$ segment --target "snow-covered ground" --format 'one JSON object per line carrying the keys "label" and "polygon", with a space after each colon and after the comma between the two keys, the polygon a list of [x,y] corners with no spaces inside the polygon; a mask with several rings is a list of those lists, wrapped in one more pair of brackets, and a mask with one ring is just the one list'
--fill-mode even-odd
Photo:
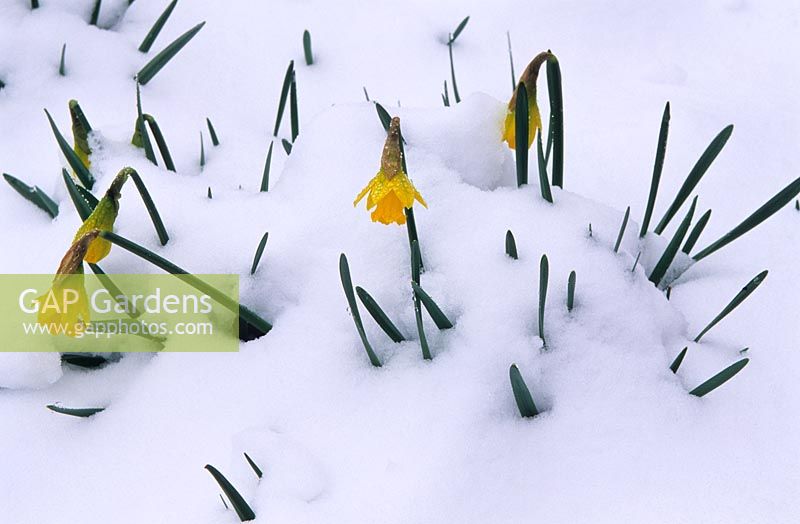
{"label": "snow-covered ground", "polygon": [[[162,249],[132,187],[127,187],[115,230],[197,273],[240,273],[243,302],[274,323],[273,331],[231,353],[129,355],[99,370],[60,369],[57,354],[0,354],[0,521],[9,523],[116,522],[232,523],[239,520],[219,499],[219,488],[202,466],[213,463],[237,487],[262,522],[793,522],[800,519],[800,387],[798,383],[800,213],[789,205],[748,235],[692,267],[674,284],[670,301],[646,279],[666,241],[653,235],[638,243],[663,105],[669,99],[673,113],[665,166],[654,217],[659,219],[699,155],[719,130],[733,122],[734,134],[699,186],[698,213],[714,210],[699,247],[725,233],[797,176],[800,116],[797,3],[742,0],[619,2],[250,2],[180,1],[148,57],[136,49],[167,1],[103,0],[98,27],[87,25],[93,0],[43,0],[35,12],[24,0],[2,0],[0,21],[0,170],[39,186],[61,204],[55,221],[4,185],[0,190],[0,273],[53,273],[80,223],[60,178],[63,161],[42,109],[69,135],[68,99],[78,99],[98,136],[92,167],[99,196],[122,166],[134,166],[146,181],[172,238]],[[565,191],[554,188],[554,205],[542,201],[537,185],[516,189],[513,154],[500,140],[502,118],[512,89],[505,32],[510,32],[517,75],[537,52],[551,48],[562,64],[565,111]],[[378,169],[385,133],[362,88],[402,121],[410,176],[430,207],[415,209],[425,269],[421,282],[456,325],[441,332],[425,317],[433,361],[422,361],[411,302],[408,244],[405,227],[376,225],[352,200]],[[175,160],[177,175],[152,165],[129,143],[136,114],[133,76],[154,53],[201,20],[207,25],[142,91],[143,109],[157,118]],[[367,334],[385,366],[370,367],[348,311],[338,274],[339,253],[346,253],[354,281],[373,295],[410,341],[393,344],[361,308]],[[258,191],[288,61],[295,60],[301,132],[289,157],[275,140],[269,193]],[[696,345],[690,341],[754,275],[765,268],[770,275],[751,297]],[[686,392],[736,359],[747,345],[750,364],[722,388],[699,400]],[[439,96],[450,75],[446,36],[466,14],[471,20],[452,48],[462,103],[445,109]],[[517,363],[543,415],[521,419],[507,377],[511,363]],[[551,266],[545,321],[548,349],[542,352],[537,323],[539,260],[546,252]],[[157,272],[155,268],[116,247],[102,265],[109,273]],[[107,409],[91,418],[68,417],[44,409],[51,403]],[[264,231],[271,233],[260,269],[250,277],[252,255]],[[576,308],[568,314],[565,304],[567,274],[577,271]],[[611,250],[626,206],[632,217],[620,253]],[[504,235],[509,228],[517,238],[519,261],[504,255]],[[315,64],[304,65],[301,34],[311,32]],[[676,376],[667,367],[687,344],[690,351]],[[212,148],[204,123],[212,119],[222,145]],[[265,471],[259,483],[242,456],[244,451]],[[66,41],[66,77],[58,76],[59,52]],[[199,132],[205,133],[206,167],[199,166]],[[538,96],[547,115],[544,78]],[[288,110],[279,137],[289,137]],[[683,208],[664,236],[668,239],[684,212]],[[641,264],[629,271],[642,248]]]}

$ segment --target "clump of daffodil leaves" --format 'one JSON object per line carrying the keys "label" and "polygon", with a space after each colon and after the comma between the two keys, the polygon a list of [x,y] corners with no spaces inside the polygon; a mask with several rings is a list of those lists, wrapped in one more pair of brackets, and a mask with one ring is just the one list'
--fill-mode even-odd
{"label": "clump of daffodil leaves", "polygon": [[415,200],[427,208],[426,203],[414,186],[403,169],[403,155],[400,142],[401,138],[400,121],[399,117],[393,117],[390,123],[381,159],[381,167],[377,174],[358,195],[354,202],[354,207],[367,195],[366,210],[372,210],[371,217],[372,221],[388,225],[394,223],[401,225],[406,223],[405,208],[411,208]]}

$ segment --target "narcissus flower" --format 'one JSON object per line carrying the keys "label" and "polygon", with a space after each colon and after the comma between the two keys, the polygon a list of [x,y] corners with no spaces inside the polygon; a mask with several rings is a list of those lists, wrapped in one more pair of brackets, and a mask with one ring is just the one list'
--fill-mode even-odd
{"label": "narcissus flower", "polygon": [[[521,75],[520,82],[524,84],[527,92],[528,102],[528,127],[529,131],[528,136],[528,148],[533,143],[537,130],[541,130],[542,126],[541,118],[536,99],[537,90],[536,85],[539,70],[543,63],[547,60],[551,53],[547,52],[542,52],[533,59]],[[519,88],[517,87],[509,102],[505,120],[502,139],[508,144],[511,149],[515,149],[515,142],[516,138],[515,127],[515,112],[517,93]]]}
{"label": "narcissus flower", "polygon": [[[79,228],[73,241],[76,241],[92,230],[107,231],[112,231],[119,209],[119,201],[122,187],[128,178],[131,168],[124,168],[117,175],[104,196],[98,203],[94,210]],[[86,262],[97,263],[108,255],[111,249],[111,243],[104,238],[95,237],[89,246],[84,258]]]}
{"label": "narcissus flower", "polygon": [[37,320],[39,324],[54,326],[68,336],[75,337],[91,319],[87,294],[84,283],[83,261],[92,243],[97,240],[99,233],[97,229],[85,234],[75,241],[64,256],[57,271],[50,289],[43,295],[37,299],[39,310]]}
{"label": "narcissus flower", "polygon": [[405,208],[411,208],[415,200],[427,207],[426,203],[407,176],[403,169],[403,159],[400,142],[401,138],[400,129],[400,121],[398,117],[394,117],[390,123],[388,134],[383,150],[381,161],[381,168],[377,174],[358,195],[354,202],[354,207],[367,195],[367,210],[372,210],[371,217],[374,222],[380,222],[387,225],[393,223],[402,225],[406,223]]}
{"label": "narcissus flower", "polygon": [[89,158],[92,152],[88,140],[88,135],[92,130],[79,104],[76,100],[69,100],[69,109],[71,118],[74,141],[74,151],[87,169],[91,166],[91,162]]}

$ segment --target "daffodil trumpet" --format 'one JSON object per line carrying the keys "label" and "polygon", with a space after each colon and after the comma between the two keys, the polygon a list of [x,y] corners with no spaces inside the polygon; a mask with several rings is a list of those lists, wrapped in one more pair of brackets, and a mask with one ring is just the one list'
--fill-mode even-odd
{"label": "daffodil trumpet", "polygon": [[[79,228],[74,238],[75,242],[91,231],[95,230],[104,231],[112,231],[119,211],[119,201],[122,187],[127,180],[132,170],[131,168],[124,168],[117,175],[111,185],[90,215]],[[91,242],[85,254],[84,261],[91,263],[97,263],[108,255],[111,249],[111,243],[104,238],[96,236]]]}
{"label": "daffodil trumpet", "polygon": [[[538,130],[540,133],[542,126],[541,117],[536,98],[537,89],[536,84],[540,68],[552,55],[550,52],[541,52],[528,65],[520,77],[520,83],[524,84],[527,92],[528,102],[528,147],[530,148]],[[518,88],[517,86],[508,104],[508,108],[506,114],[502,138],[508,145],[511,149],[515,149],[515,142],[516,138],[515,129],[515,111]]]}
{"label": "daffodil trumpet", "polygon": [[387,138],[384,145],[381,160],[381,167],[377,174],[358,195],[353,203],[355,207],[367,195],[366,208],[372,210],[371,217],[372,221],[387,224],[395,223],[401,225],[406,223],[406,216],[404,210],[412,208],[415,200],[427,208],[426,203],[406,174],[403,169],[403,154],[400,143],[401,137],[399,117],[393,117],[390,123]]}
{"label": "daffodil trumpet", "polygon": [[72,244],[62,259],[51,286],[47,293],[38,298],[39,310],[37,320],[39,324],[53,326],[68,336],[74,337],[82,331],[84,327],[90,320],[90,314],[88,298],[85,287],[83,262],[92,244],[98,240],[99,230],[95,229],[84,234]]}

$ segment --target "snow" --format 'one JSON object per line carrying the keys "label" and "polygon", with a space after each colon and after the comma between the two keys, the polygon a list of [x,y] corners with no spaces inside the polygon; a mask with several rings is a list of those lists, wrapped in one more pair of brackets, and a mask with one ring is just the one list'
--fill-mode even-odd
{"label": "snow", "polygon": [[[747,236],[690,268],[673,285],[670,301],[646,279],[686,208],[682,209],[663,237],[636,238],[646,199],[663,103],[671,100],[672,116],[666,162],[654,217],[658,220],[698,156],[720,128],[735,123],[733,137],[701,183],[697,213],[714,210],[698,248],[719,237],[797,176],[796,140],[798,135],[797,6],[744,1],[645,3],[410,2],[229,4],[199,0],[179,4],[153,48],[155,52],[201,20],[208,24],[142,91],[143,108],[159,121],[177,165],[177,175],[153,166],[129,143],[136,113],[133,75],[146,60],[135,48],[167,2],[104,1],[99,30],[86,24],[92,1],[46,2],[34,13],[18,0],[0,6],[0,47],[15,50],[0,56],[0,169],[44,189],[61,204],[55,221],[8,189],[0,190],[3,273],[52,273],[80,223],[60,180],[62,160],[41,108],[46,107],[68,136],[67,100],[79,99],[101,146],[92,157],[99,195],[123,166],[134,166],[145,180],[172,238],[162,249],[132,186],[124,189],[116,230],[195,273],[240,273],[242,302],[275,324],[272,332],[230,354],[130,354],[98,371],[59,366],[57,354],[0,354],[0,450],[0,510],[4,522],[238,522],[219,500],[219,489],[202,466],[213,463],[238,488],[262,522],[788,522],[800,517],[799,390],[796,380],[800,279],[796,279],[800,215],[789,206]],[[516,189],[513,155],[498,139],[510,88],[505,31],[510,30],[517,73],[541,49],[551,48],[560,58],[565,90],[565,191],[553,188],[555,204],[542,201],[537,185]],[[424,318],[434,361],[422,361],[411,302],[406,228],[377,225],[352,199],[377,171],[385,134],[361,87],[402,120],[410,176],[430,206],[415,210],[425,267],[421,284],[456,324],[442,333]],[[347,254],[354,282],[370,292],[410,341],[394,345],[361,308],[366,331],[385,367],[371,368],[350,317],[338,274],[338,254]],[[300,134],[289,157],[275,141],[269,193],[258,193],[283,75],[294,59],[299,93]],[[439,94],[450,69],[443,37],[468,13],[472,18],[453,48],[461,104],[444,109]],[[771,270],[765,284],[697,344],[689,342],[762,268]],[[740,357],[746,345],[751,363],[729,383],[701,400],[686,392]],[[507,379],[510,364],[517,363],[543,415],[521,420]],[[546,351],[537,335],[539,259],[546,253],[551,268],[545,316]],[[102,265],[107,272],[156,272],[153,267],[116,247]],[[106,410],[86,420],[58,415],[43,407],[56,402],[72,407],[105,406]],[[249,275],[253,253],[265,230],[270,238],[257,274]],[[316,64],[303,63],[302,30],[311,31]],[[576,308],[565,308],[567,275],[577,272]],[[619,254],[612,250],[627,205],[632,214]],[[515,234],[520,260],[504,255],[505,231]],[[690,350],[677,376],[667,368],[684,345]],[[67,41],[67,77],[58,77],[58,52]],[[213,120],[222,145],[211,147],[204,118]],[[265,473],[260,483],[243,458],[246,451]],[[200,170],[198,134],[203,130],[207,164]],[[288,136],[288,110],[279,136]],[[538,100],[547,106],[543,81]]]}

